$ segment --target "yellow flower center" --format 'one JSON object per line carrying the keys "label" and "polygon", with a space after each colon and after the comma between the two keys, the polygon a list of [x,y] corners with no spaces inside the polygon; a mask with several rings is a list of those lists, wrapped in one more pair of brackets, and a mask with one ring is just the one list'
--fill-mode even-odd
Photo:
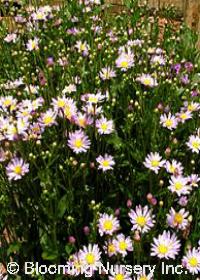
{"label": "yellow flower center", "polygon": [[53,122],[53,118],[50,116],[45,116],[43,120],[44,124],[48,125],[49,124],[52,122]]}
{"label": "yellow flower center", "polygon": [[151,80],[149,78],[145,78],[143,81],[143,84],[147,86],[151,85]]}
{"label": "yellow flower center", "polygon": [[22,173],[22,169],[20,165],[16,165],[18,166],[15,166],[14,171],[17,175],[20,175]]}
{"label": "yellow flower center", "polygon": [[120,241],[119,244],[119,249],[123,251],[125,251],[127,247],[127,245],[125,241]]}
{"label": "yellow flower center", "polygon": [[37,48],[36,47],[36,44],[33,40],[31,43],[32,50],[33,49]]}
{"label": "yellow flower center", "polygon": [[124,280],[124,275],[122,274],[116,274],[115,276],[115,280]]}
{"label": "yellow flower center", "polygon": [[12,102],[10,101],[12,100],[7,99],[5,100],[4,101],[4,105],[6,106],[10,106]]}
{"label": "yellow flower center", "polygon": [[180,182],[176,182],[175,185],[175,189],[177,190],[181,190],[183,188],[183,184]]}
{"label": "yellow flower center", "polygon": [[81,148],[83,145],[83,141],[80,139],[76,139],[74,142],[74,146],[77,148]]}
{"label": "yellow flower center", "polygon": [[98,102],[98,98],[96,97],[90,96],[89,98],[89,102],[96,103]]}
{"label": "yellow flower center", "polygon": [[200,142],[196,141],[193,141],[192,144],[193,147],[197,149],[200,147]]}
{"label": "yellow flower center", "polygon": [[127,68],[128,66],[128,61],[122,61],[121,64],[122,69],[123,68]]}
{"label": "yellow flower center", "polygon": [[188,106],[188,110],[191,111],[195,110],[195,106],[191,104],[189,105]]}
{"label": "yellow flower center", "polygon": [[109,161],[108,160],[104,160],[103,162],[102,160],[102,166],[105,167],[109,167]]}
{"label": "yellow flower center", "polygon": [[180,118],[184,120],[187,119],[187,115],[184,113],[180,115]]}
{"label": "yellow flower center", "polygon": [[78,121],[80,126],[85,127],[86,126],[86,122],[85,118],[79,118]]}
{"label": "yellow flower center", "polygon": [[174,217],[174,222],[180,224],[183,222],[183,217],[180,213],[176,213]]}
{"label": "yellow flower center", "polygon": [[63,108],[65,105],[65,101],[61,99],[59,99],[57,103],[58,107]]}
{"label": "yellow flower center", "polygon": [[170,165],[169,170],[172,174],[173,173],[175,172],[175,167],[172,165]]}
{"label": "yellow flower center", "polygon": [[86,256],[86,260],[88,264],[93,265],[95,262],[95,257],[92,253],[88,253]]}
{"label": "yellow flower center", "polygon": [[106,131],[108,127],[109,126],[105,123],[104,122],[101,126],[101,129],[104,131]]}
{"label": "yellow flower center", "polygon": [[159,165],[159,161],[157,160],[152,160],[151,163],[152,167],[158,167]]}
{"label": "yellow flower center", "polygon": [[169,251],[168,250],[167,246],[160,244],[158,247],[158,249],[159,253],[164,254],[165,254]]}
{"label": "yellow flower center", "polygon": [[113,225],[112,221],[108,220],[106,220],[103,225],[104,229],[107,230],[112,230],[113,229]]}
{"label": "yellow flower center", "polygon": [[142,227],[144,227],[146,223],[146,218],[143,216],[138,216],[136,219],[137,224]]}
{"label": "yellow flower center", "polygon": [[169,119],[165,121],[165,124],[167,127],[171,127],[173,123],[173,121]]}
{"label": "yellow flower center", "polygon": [[71,111],[69,106],[66,106],[64,110],[64,114],[68,119],[71,118]]}
{"label": "yellow flower center", "polygon": [[80,44],[80,49],[81,51],[85,51],[86,49],[86,48],[85,44],[80,43],[82,44]]}
{"label": "yellow flower center", "polygon": [[113,244],[109,244],[108,247],[108,252],[110,253],[114,253],[116,250],[114,245]]}
{"label": "yellow flower center", "polygon": [[190,266],[195,267],[198,265],[198,261],[196,257],[193,257],[189,259],[189,262]]}
{"label": "yellow flower center", "polygon": [[140,280],[147,280],[149,279],[145,276],[143,276],[138,279]]}

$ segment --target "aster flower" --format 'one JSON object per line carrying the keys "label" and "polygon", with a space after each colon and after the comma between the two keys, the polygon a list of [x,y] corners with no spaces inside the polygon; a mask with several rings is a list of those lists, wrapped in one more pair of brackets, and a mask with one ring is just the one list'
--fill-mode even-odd
{"label": "aster flower", "polygon": [[193,102],[184,102],[184,105],[187,111],[193,112],[198,111],[200,110],[200,103],[195,102],[191,101]]}
{"label": "aster flower", "polygon": [[136,78],[136,81],[138,81],[145,86],[152,87],[156,87],[158,84],[156,79],[154,78],[149,74],[141,74],[140,76]]}
{"label": "aster flower", "polygon": [[100,217],[98,223],[98,227],[100,236],[103,236],[104,234],[109,235],[111,235],[118,230],[120,226],[119,223],[118,219],[112,215],[109,215],[105,213],[104,214],[100,214]]}
{"label": "aster flower", "polygon": [[67,87],[66,85],[62,92],[63,94],[76,92],[77,90],[77,88],[75,84],[69,84]]}
{"label": "aster flower", "polygon": [[69,133],[69,135],[68,146],[77,154],[82,152],[86,152],[89,148],[91,143],[87,135],[81,130],[77,130],[77,131]]}
{"label": "aster flower", "polygon": [[184,207],[188,204],[188,200],[187,196],[181,196],[178,200],[178,204],[183,207]]}
{"label": "aster flower", "polygon": [[81,262],[84,268],[84,266],[85,266],[95,271],[99,266],[101,264],[100,260],[101,256],[101,253],[99,248],[97,244],[91,245],[93,244],[89,244],[87,248],[85,245],[81,251],[80,249],[80,253],[79,257]]}
{"label": "aster flower", "polygon": [[103,247],[104,250],[106,254],[110,257],[112,257],[112,256],[117,254],[116,247],[114,244],[112,239],[108,239],[110,240],[106,241],[104,246]]}
{"label": "aster flower", "polygon": [[192,175],[188,176],[188,183],[190,186],[195,188],[198,187],[198,183],[200,182],[200,178],[199,175],[195,174],[190,174]]}
{"label": "aster flower", "polygon": [[167,115],[165,114],[161,115],[160,120],[160,124],[164,127],[165,127],[170,130],[172,130],[176,128],[178,124],[176,117],[169,112],[169,114]]}
{"label": "aster flower", "polygon": [[7,129],[5,135],[8,140],[13,141],[17,140],[18,138],[18,133],[16,124],[13,124],[12,122],[7,124]]}
{"label": "aster flower", "polygon": [[147,275],[142,273],[143,274],[141,274],[136,277],[135,276],[133,280],[153,280],[152,275],[150,274]]}
{"label": "aster flower", "polygon": [[165,167],[167,172],[172,174],[175,175],[181,175],[183,172],[183,167],[181,163],[176,161],[176,160],[173,159],[170,163],[170,161],[166,161]]}
{"label": "aster flower", "polygon": [[195,274],[199,274],[200,272],[200,251],[198,249],[194,248],[190,249],[192,250],[188,250],[188,251],[184,257],[183,256],[182,263],[183,267],[185,267],[191,273],[194,275]]}
{"label": "aster flower", "polygon": [[116,61],[116,67],[121,69],[122,71],[126,71],[134,65],[134,55],[130,50],[129,48],[128,51],[129,52],[121,52]]}
{"label": "aster flower", "polygon": [[76,116],[77,112],[77,109],[75,101],[71,98],[66,98],[64,107],[63,108],[61,112],[60,110],[59,116],[63,117],[64,114],[64,117],[71,121],[72,118]]}
{"label": "aster flower", "polygon": [[114,269],[111,271],[110,272],[111,275],[108,276],[108,280],[132,280],[132,278],[130,274],[130,272],[126,271],[126,269],[122,267],[119,266],[121,265],[115,265]]}
{"label": "aster flower", "polygon": [[176,114],[176,116],[179,122],[184,123],[186,122],[184,121],[191,119],[192,118],[192,114],[191,111],[183,111],[181,112]]}
{"label": "aster flower", "polygon": [[83,42],[79,40],[79,41],[76,42],[75,47],[78,51],[78,52],[84,54],[82,55],[87,56],[89,52],[89,45],[85,42]]}
{"label": "aster flower", "polygon": [[80,112],[79,112],[74,116],[74,120],[75,122],[79,127],[84,128],[91,124],[92,124],[92,120],[93,121],[90,115],[89,117],[85,112],[84,114]]}
{"label": "aster flower", "polygon": [[[81,96],[81,100],[93,105],[97,104],[101,102],[105,99],[105,96],[103,95],[99,92],[96,94],[94,94],[88,93]],[[94,108],[93,109],[94,111]]]}
{"label": "aster flower", "polygon": [[157,152],[153,153],[152,152],[145,158],[145,162],[143,163],[145,167],[153,171],[157,174],[158,174],[159,169],[164,166],[166,161],[164,160],[162,160],[162,158]]}
{"label": "aster flower", "polygon": [[151,60],[151,64],[156,65],[157,67],[157,65],[161,66],[165,65],[166,61],[164,57],[165,56],[159,55],[155,55],[153,56],[152,56]]}
{"label": "aster flower", "polygon": [[9,43],[13,42],[14,44],[17,40],[17,34],[13,33],[11,33],[7,34],[7,35],[4,39],[5,42]]}
{"label": "aster flower", "polygon": [[188,221],[187,219],[189,215],[189,212],[185,211],[185,209],[183,208],[178,212],[175,211],[173,207],[172,206],[168,215],[167,213],[167,222],[170,227],[182,230],[184,230],[186,229],[188,225]]}
{"label": "aster flower", "polygon": [[45,127],[49,127],[55,125],[56,123],[57,112],[53,111],[55,110],[49,109],[44,113],[41,113],[41,115],[39,119],[40,124]]}
{"label": "aster flower", "polygon": [[200,137],[198,136],[192,135],[189,137],[189,141],[187,142],[186,143],[186,144],[192,152],[199,153],[200,149]]}
{"label": "aster flower", "polygon": [[180,176],[172,176],[169,182],[170,184],[171,185],[167,188],[173,193],[175,193],[179,196],[189,194],[191,190],[191,188],[188,184],[188,178],[187,178]]}
{"label": "aster flower", "polygon": [[98,119],[96,122],[96,126],[99,133],[99,134],[103,135],[101,134],[110,134],[114,131],[114,127],[113,122],[112,120],[108,120],[104,117],[101,117],[101,119]]}
{"label": "aster flower", "polygon": [[141,233],[145,233],[149,231],[154,225],[155,222],[153,218],[154,218],[154,215],[152,215],[152,211],[147,207],[149,206],[142,207],[140,204],[138,207],[137,205],[135,211],[133,210],[130,211],[129,214],[128,214],[131,220],[132,226],[133,224],[132,229],[133,231],[137,230],[141,232]]}
{"label": "aster flower", "polygon": [[70,256],[69,260],[67,262],[68,267],[71,268],[67,271],[67,275],[68,274],[72,276],[76,276],[80,275],[82,271],[81,270],[83,265],[83,261],[80,260],[80,252],[78,252]]}
{"label": "aster flower", "polygon": [[27,50],[29,51],[38,50],[39,48],[39,39],[35,37],[34,39],[29,39],[26,45]]}
{"label": "aster flower", "polygon": [[0,110],[7,111],[7,110],[12,111],[14,111],[16,109],[17,105],[17,99],[10,95],[6,96],[0,97]]}
{"label": "aster flower", "polygon": [[116,73],[115,72],[111,67],[104,67],[106,68],[102,68],[99,74],[99,75],[102,80],[108,80],[114,77],[116,77]]}
{"label": "aster flower", "polygon": [[14,157],[10,162],[9,162],[6,168],[6,173],[10,181],[13,180],[18,180],[22,178],[25,174],[29,172],[29,164],[24,162],[25,161],[21,158]]}
{"label": "aster flower", "polygon": [[25,91],[29,94],[36,94],[34,95],[38,94],[39,88],[39,86],[31,85],[32,84],[28,85],[27,85],[24,90]]}
{"label": "aster flower", "polygon": [[113,239],[113,244],[115,245],[117,253],[123,254],[121,255],[124,257],[126,256],[128,252],[133,251],[133,244],[131,238],[129,236],[127,237],[124,236],[124,234],[118,234],[114,240]]}
{"label": "aster flower", "polygon": [[102,169],[103,173],[104,172],[108,170],[112,170],[114,165],[115,165],[115,161],[114,161],[112,156],[107,154],[103,155],[105,156],[101,156],[101,155],[96,158],[96,160],[99,164],[98,169]]}
{"label": "aster flower", "polygon": [[156,256],[160,259],[175,259],[176,255],[178,255],[181,246],[180,242],[177,238],[175,234],[172,234],[168,231],[164,231],[164,232],[157,237],[158,238],[153,238],[153,243],[151,247],[151,256]]}
{"label": "aster flower", "polygon": [[67,99],[64,95],[63,96],[59,96],[56,98],[52,98],[52,103],[51,103],[54,108],[55,111],[57,111],[61,109],[63,110],[66,105],[68,100]]}
{"label": "aster flower", "polygon": [[30,126],[29,119],[26,117],[22,117],[24,118],[18,118],[17,121],[17,126],[16,124],[17,129],[17,133],[21,135],[22,135],[28,130],[29,124]]}

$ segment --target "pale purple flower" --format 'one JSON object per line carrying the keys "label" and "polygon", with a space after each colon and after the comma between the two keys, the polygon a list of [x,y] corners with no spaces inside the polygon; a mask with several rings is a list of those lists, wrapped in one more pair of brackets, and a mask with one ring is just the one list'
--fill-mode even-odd
{"label": "pale purple flower", "polygon": [[144,73],[142,74],[136,78],[136,81],[140,82],[143,85],[149,87],[154,87],[158,86],[158,82],[157,82],[156,78],[155,78],[149,74],[144,74]]}
{"label": "pale purple flower", "polygon": [[143,163],[145,167],[153,171],[157,174],[158,174],[159,169],[165,165],[166,160],[162,160],[162,157],[156,152],[154,153],[150,152],[152,153],[148,154]]}
{"label": "pale purple flower", "polygon": [[86,152],[90,147],[91,142],[86,134],[81,130],[77,130],[77,131],[69,133],[68,146],[77,154],[82,152]]}
{"label": "pale purple flower", "polygon": [[177,213],[172,206],[170,210],[170,211],[167,215],[167,222],[169,226],[176,229],[185,230],[187,228],[188,224],[188,220],[189,212],[187,211],[183,208],[179,211]]}
{"label": "pale purple flower", "polygon": [[9,181],[14,180],[18,180],[22,178],[25,174],[29,172],[29,164],[24,162],[25,161],[21,158],[19,158],[15,157],[9,162],[6,168],[6,173],[8,177]]}
{"label": "pale purple flower", "polygon": [[101,156],[101,155],[96,158],[96,160],[99,164],[98,169],[100,169],[104,172],[110,170],[112,170],[114,165],[115,165],[115,162],[112,156],[107,154],[103,155],[105,156]]}
{"label": "pale purple flower", "polygon": [[194,275],[195,274],[199,274],[200,272],[200,251],[198,249],[194,248],[193,248],[189,250],[188,250],[185,256],[183,257],[182,262],[183,267],[185,267],[190,273]]}
{"label": "pale purple flower", "polygon": [[26,45],[27,50],[29,51],[38,50],[39,48],[39,40],[36,36],[34,39],[29,39]]}
{"label": "pale purple flower", "polygon": [[175,259],[178,254],[180,250],[181,244],[174,233],[171,235],[172,234],[168,231],[164,231],[164,232],[157,237],[158,238],[153,238],[153,243],[151,247],[151,256],[156,256],[160,259]]}
{"label": "pale purple flower", "polygon": [[138,230],[139,231],[142,233],[146,233],[147,232],[153,227],[155,222],[154,217],[154,215],[152,215],[152,210],[149,209],[148,206],[142,207],[140,204],[138,207],[137,205],[135,210],[131,210],[128,215],[129,215],[132,226],[132,231]]}
{"label": "pale purple flower", "polygon": [[129,68],[133,67],[134,63],[134,55],[130,50],[129,48],[128,51],[129,52],[121,52],[117,59],[116,60],[116,67],[121,69],[123,71],[127,71]]}
{"label": "pale purple flower", "polygon": [[104,214],[100,214],[100,216],[98,222],[98,228],[100,236],[103,236],[104,234],[109,235],[113,235],[113,233],[117,231],[120,227],[120,225],[118,219],[112,215],[109,215],[105,213]]}
{"label": "pale purple flower", "polygon": [[187,206],[188,202],[188,200],[187,196],[181,196],[178,201],[178,204],[183,207]]}

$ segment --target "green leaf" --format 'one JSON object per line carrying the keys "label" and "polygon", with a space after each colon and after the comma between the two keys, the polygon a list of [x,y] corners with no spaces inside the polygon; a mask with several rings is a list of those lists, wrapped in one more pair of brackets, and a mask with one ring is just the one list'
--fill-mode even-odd
{"label": "green leaf", "polygon": [[63,196],[60,200],[58,204],[57,212],[57,216],[58,218],[62,218],[65,213],[65,212],[68,207],[69,194],[68,196],[67,194]]}
{"label": "green leaf", "polygon": [[21,245],[19,242],[15,242],[11,244],[10,243],[7,253],[7,255],[11,255],[10,254],[15,252],[19,252]]}
{"label": "green leaf", "polygon": [[44,260],[48,260],[52,261],[57,259],[58,255],[58,252],[56,251],[47,250],[42,253],[42,257]]}

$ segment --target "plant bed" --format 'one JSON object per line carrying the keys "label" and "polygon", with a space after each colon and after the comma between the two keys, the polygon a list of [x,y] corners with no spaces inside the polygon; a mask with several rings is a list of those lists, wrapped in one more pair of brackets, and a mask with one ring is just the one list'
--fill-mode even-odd
{"label": "plant bed", "polygon": [[[102,2],[90,1],[67,1],[60,6],[22,7],[14,17],[13,27],[9,28],[2,20],[0,28],[1,47],[0,58],[0,207],[0,261],[3,265],[3,272],[18,279],[84,279],[90,271],[92,279],[126,280],[135,279],[170,279],[195,279],[200,270],[200,259],[199,178],[200,124],[199,120],[200,102],[200,69],[199,52],[196,47],[197,35],[182,22],[172,19],[171,12],[167,10],[161,14],[133,1],[128,2],[124,12],[112,14]],[[98,271],[98,265],[108,263],[112,265],[150,265],[155,267],[154,273],[128,275],[128,271]],[[76,269],[62,273],[42,273],[41,265],[47,267],[65,264]],[[19,271],[14,275],[7,264],[12,261],[19,265]],[[25,262],[34,262],[34,268],[28,275]],[[166,265],[172,265],[168,275]],[[173,274],[173,268],[177,268],[176,272],[183,272]]]}

